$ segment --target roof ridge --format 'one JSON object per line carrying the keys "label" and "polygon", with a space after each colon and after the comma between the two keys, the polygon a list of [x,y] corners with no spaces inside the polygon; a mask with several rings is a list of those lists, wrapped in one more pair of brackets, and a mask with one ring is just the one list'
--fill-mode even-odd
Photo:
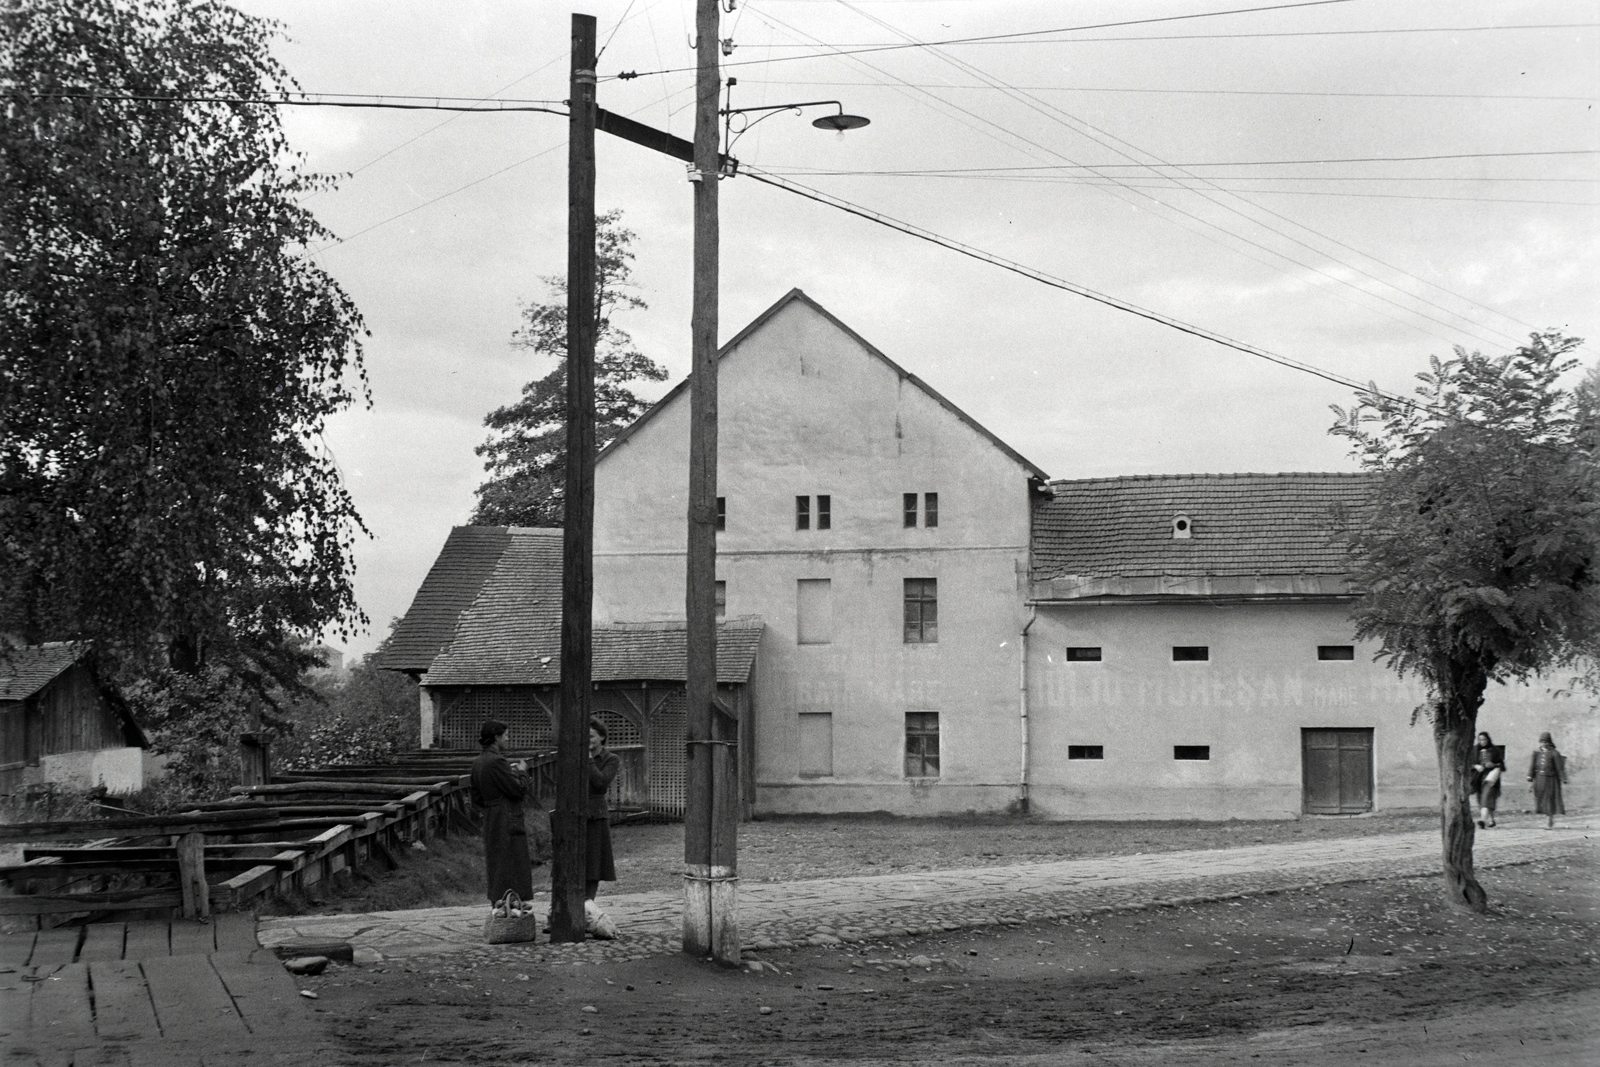
{"label": "roof ridge", "polygon": [[1319,478],[1359,479],[1377,477],[1369,472],[1307,471],[1288,471],[1284,472],[1235,472],[1115,475],[1076,479],[1051,479],[1047,484],[1052,487],[1059,485],[1084,485],[1164,480],[1175,481],[1229,480],[1314,477]]}

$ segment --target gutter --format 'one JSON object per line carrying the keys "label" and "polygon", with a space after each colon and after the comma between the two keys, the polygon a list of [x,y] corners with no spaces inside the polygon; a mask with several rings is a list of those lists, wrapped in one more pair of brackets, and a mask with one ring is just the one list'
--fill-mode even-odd
{"label": "gutter", "polygon": [[1029,796],[1030,734],[1028,691],[1028,634],[1037,617],[1037,607],[1029,602],[1029,616],[1020,633],[1019,707],[1020,747],[1019,792],[1018,808],[1021,815],[1029,814],[1030,800]]}

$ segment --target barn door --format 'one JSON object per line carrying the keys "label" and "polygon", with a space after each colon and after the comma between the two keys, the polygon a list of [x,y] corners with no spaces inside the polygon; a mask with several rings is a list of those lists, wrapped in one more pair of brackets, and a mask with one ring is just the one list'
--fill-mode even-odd
{"label": "barn door", "polygon": [[1303,808],[1308,814],[1353,814],[1372,810],[1373,786],[1372,729],[1303,729]]}

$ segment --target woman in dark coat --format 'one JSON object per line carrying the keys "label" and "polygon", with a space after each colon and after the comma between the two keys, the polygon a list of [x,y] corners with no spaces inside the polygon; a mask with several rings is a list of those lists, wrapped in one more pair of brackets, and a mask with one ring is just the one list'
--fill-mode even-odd
{"label": "woman in dark coat", "polygon": [[532,869],[522,805],[530,790],[524,762],[511,763],[502,753],[506,724],[490,719],[482,725],[480,732],[482,751],[471,767],[471,799],[476,806],[483,808],[483,833],[488,900],[496,904],[509,889],[526,901],[532,898]]}
{"label": "woman in dark coat", "polygon": [[1471,788],[1481,807],[1477,824],[1479,828],[1496,826],[1495,814],[1502,787],[1502,782],[1505,770],[1503,746],[1495,746],[1488,732],[1479,732],[1473,758]]}
{"label": "woman in dark coat", "polygon": [[1528,776],[1534,792],[1537,813],[1547,815],[1547,829],[1553,829],[1554,815],[1565,814],[1561,787],[1566,780],[1564,756],[1555,748],[1551,734],[1546,732],[1540,735],[1540,747],[1533,753]]}
{"label": "woman in dark coat", "polygon": [[620,758],[605,747],[607,731],[603,723],[591,719],[589,736],[588,797],[586,856],[587,860],[585,898],[589,902],[595,899],[600,881],[616,881],[612,844],[609,826],[609,810],[607,794],[620,769]]}

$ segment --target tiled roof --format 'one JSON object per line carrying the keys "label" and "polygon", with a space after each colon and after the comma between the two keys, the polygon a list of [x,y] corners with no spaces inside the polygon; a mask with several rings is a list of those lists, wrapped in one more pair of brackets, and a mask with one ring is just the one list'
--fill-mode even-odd
{"label": "tiled roof", "polygon": [[82,646],[67,642],[53,642],[0,650],[0,701],[23,701],[33,696],[78,661],[84,651]]}
{"label": "tiled roof", "polygon": [[[405,615],[396,627],[376,665],[393,670],[417,672],[426,671],[436,655],[453,639],[460,615],[471,606],[511,540],[513,531],[506,527],[461,526],[453,529]],[[560,531],[553,531],[559,542]]]}
{"label": "tiled roof", "polygon": [[[1051,482],[1052,497],[1034,505],[1031,566],[1035,583],[1063,579],[1232,578],[1304,576],[1342,580],[1348,570],[1345,549],[1338,539],[1335,515],[1341,508],[1358,517],[1367,505],[1374,482],[1370,475],[1337,473],[1138,476]],[[1173,520],[1182,513],[1192,522],[1192,536],[1186,540],[1173,537]]]}
{"label": "tiled roof", "polygon": [[[505,537],[500,555],[481,582],[475,599],[460,613],[451,638],[426,667],[429,685],[554,685],[560,682],[560,644],[563,552],[562,531],[502,527]],[[594,628],[591,676],[594,681],[684,680],[686,633],[683,622],[667,623],[616,624]],[[718,678],[722,683],[748,682],[763,626],[758,620],[731,620],[718,626]]]}

